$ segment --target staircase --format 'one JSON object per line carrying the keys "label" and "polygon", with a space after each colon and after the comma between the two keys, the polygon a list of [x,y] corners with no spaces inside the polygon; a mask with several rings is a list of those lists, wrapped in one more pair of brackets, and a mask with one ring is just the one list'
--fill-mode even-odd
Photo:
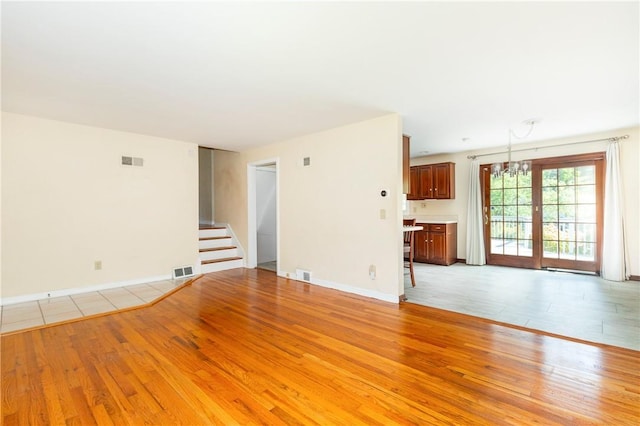
{"label": "staircase", "polygon": [[201,273],[207,273],[242,267],[244,266],[243,258],[240,253],[238,248],[226,226],[206,225],[199,227],[199,257],[201,261]]}

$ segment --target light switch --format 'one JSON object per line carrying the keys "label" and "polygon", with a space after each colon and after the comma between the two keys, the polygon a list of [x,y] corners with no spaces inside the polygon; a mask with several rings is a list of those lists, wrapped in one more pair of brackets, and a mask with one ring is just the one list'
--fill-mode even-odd
{"label": "light switch", "polygon": [[380,219],[384,220],[385,218],[386,220],[386,210],[384,209],[380,209]]}

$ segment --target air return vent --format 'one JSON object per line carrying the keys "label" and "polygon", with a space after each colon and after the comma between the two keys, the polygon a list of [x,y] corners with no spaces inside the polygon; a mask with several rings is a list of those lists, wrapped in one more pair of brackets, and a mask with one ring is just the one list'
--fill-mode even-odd
{"label": "air return vent", "polygon": [[310,282],[311,280],[311,271],[302,270],[300,269],[296,269],[296,279],[298,280]]}
{"label": "air return vent", "polygon": [[173,269],[173,279],[178,279],[193,276],[194,274],[194,270],[193,266],[184,266],[182,267],[178,267]]}
{"label": "air return vent", "polygon": [[144,162],[143,158],[127,156],[122,156],[121,159],[121,164],[127,166],[135,166],[142,167],[144,163]]}

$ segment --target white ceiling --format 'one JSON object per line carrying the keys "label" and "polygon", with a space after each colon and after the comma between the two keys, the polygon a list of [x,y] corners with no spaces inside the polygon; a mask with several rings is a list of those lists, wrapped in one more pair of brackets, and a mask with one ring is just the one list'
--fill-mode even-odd
{"label": "white ceiling", "polygon": [[230,150],[241,150],[394,112],[403,116],[404,132],[412,136],[412,156],[507,145],[508,128],[524,133],[523,119],[542,119],[527,142],[617,129],[639,124],[639,3],[507,2],[481,3],[401,2],[256,2],[137,2],[2,2],[2,106],[3,110],[97,126],[195,142],[201,145]]}

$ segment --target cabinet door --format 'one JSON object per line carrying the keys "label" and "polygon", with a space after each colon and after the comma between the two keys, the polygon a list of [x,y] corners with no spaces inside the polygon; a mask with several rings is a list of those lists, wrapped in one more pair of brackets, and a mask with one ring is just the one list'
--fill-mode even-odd
{"label": "cabinet door", "polygon": [[414,235],[414,260],[422,261],[426,262],[428,259],[428,235],[427,231],[421,230],[423,231],[416,231]]}
{"label": "cabinet door", "polygon": [[429,165],[430,166],[421,166],[419,170],[420,170],[420,194],[423,199],[433,199],[433,167]]}
{"label": "cabinet door", "polygon": [[416,166],[410,168],[410,179],[409,192],[407,195],[407,200],[418,200],[422,199],[420,195],[420,168]]}
{"label": "cabinet door", "polygon": [[429,232],[429,262],[439,264],[447,264],[446,257],[446,234],[439,232]]}
{"label": "cabinet door", "polygon": [[451,163],[445,163],[441,164],[433,165],[433,180],[434,194],[433,198],[442,199],[451,199],[455,198],[455,164]]}

